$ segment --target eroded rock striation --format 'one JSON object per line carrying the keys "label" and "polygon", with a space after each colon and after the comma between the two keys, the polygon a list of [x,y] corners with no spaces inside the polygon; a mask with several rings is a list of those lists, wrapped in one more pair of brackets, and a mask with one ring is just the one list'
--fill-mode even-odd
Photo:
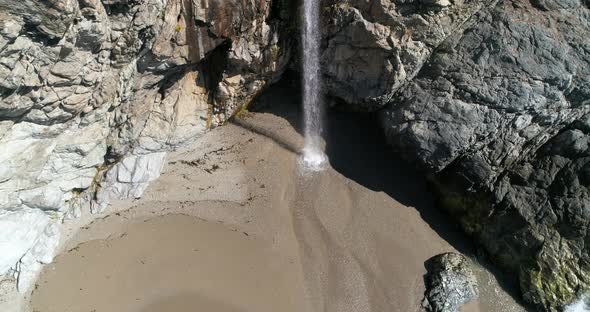
{"label": "eroded rock striation", "polygon": [[140,196],[149,181],[157,178],[167,150],[200,136],[209,128],[220,124],[237,112],[268,84],[278,79],[289,61],[292,37],[287,34],[291,22],[285,14],[287,2],[224,0],[143,0],[47,0],[0,0],[0,152],[0,272],[0,276],[17,271],[19,285],[26,288],[41,264],[50,261],[59,238],[58,226],[64,218],[79,216],[81,208],[91,204],[92,211],[101,211],[112,198]]}

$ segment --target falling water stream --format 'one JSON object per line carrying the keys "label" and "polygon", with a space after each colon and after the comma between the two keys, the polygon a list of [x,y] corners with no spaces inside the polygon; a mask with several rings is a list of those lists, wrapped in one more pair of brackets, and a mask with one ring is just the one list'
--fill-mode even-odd
{"label": "falling water stream", "polygon": [[320,49],[319,0],[304,0],[304,27],[302,33],[302,43],[303,49],[302,53],[303,63],[303,95],[304,117],[304,146],[302,158],[304,167],[309,170],[318,171],[324,169],[327,163],[327,158],[323,151],[321,136],[322,132],[322,115],[321,94]]}

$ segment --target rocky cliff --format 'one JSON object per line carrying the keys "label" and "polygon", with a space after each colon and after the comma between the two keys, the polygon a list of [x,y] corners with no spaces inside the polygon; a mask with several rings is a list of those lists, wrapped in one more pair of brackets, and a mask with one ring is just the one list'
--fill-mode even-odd
{"label": "rocky cliff", "polygon": [[290,9],[269,0],[254,1],[236,0],[193,1],[189,0],[78,0],[18,0],[0,0],[0,164],[0,275],[15,272],[21,288],[26,288],[42,263],[50,262],[59,238],[61,219],[79,216],[81,208],[101,211],[112,198],[140,196],[147,183],[158,176],[167,150],[200,136],[209,128],[221,124],[245,105],[268,84],[278,79],[290,59],[292,40],[286,33],[293,24],[285,14]]}
{"label": "rocky cliff", "polygon": [[460,221],[466,231],[485,247],[497,264],[518,275],[525,299],[544,310],[555,311],[590,287],[590,258],[585,243],[590,241],[589,224],[590,202],[589,189],[590,151],[587,146],[590,139],[590,2],[577,0],[485,1],[408,0],[354,1],[328,1],[324,13],[326,18],[324,63],[327,92],[354,109],[379,111],[386,136],[400,154],[426,171],[440,196],[442,206]]}
{"label": "rocky cliff", "polygon": [[[423,169],[429,176],[444,206],[502,267],[518,274],[524,297],[545,311],[555,311],[590,287],[590,258],[585,243],[589,241],[590,195],[590,2],[586,0],[324,0],[322,5],[323,37],[322,61],[326,93],[353,110],[377,112],[390,143],[404,157]],[[158,176],[166,151],[203,134],[209,128],[220,124],[244,107],[258,92],[281,76],[297,46],[297,1],[283,0],[47,0],[0,0],[0,194],[0,274],[19,272],[19,281],[25,286],[42,263],[50,261],[59,237],[61,219],[79,216],[81,209],[102,210],[112,198],[140,196],[147,184]]]}
{"label": "rocky cliff", "polygon": [[390,104],[382,113],[385,129],[392,143],[404,154],[428,170],[441,195],[443,205],[460,220],[464,228],[482,243],[497,263],[519,275],[522,291],[527,300],[552,311],[575,298],[577,292],[590,286],[587,242],[590,203],[587,174],[590,164],[588,121],[590,110],[590,53],[587,38],[590,33],[590,17],[587,5],[577,1],[532,1],[505,1],[472,17],[473,25],[447,39],[414,79],[402,92],[395,103]]}

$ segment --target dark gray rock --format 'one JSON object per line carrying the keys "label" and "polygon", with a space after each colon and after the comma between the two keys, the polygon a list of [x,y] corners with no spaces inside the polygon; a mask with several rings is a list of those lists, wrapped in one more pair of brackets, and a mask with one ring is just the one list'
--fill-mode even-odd
{"label": "dark gray rock", "polygon": [[425,278],[426,284],[426,289],[425,296],[422,307],[426,312],[459,312],[461,306],[477,298],[479,294],[477,280],[469,265],[469,261],[462,255],[455,253],[446,253],[433,257],[427,261],[428,272]]}
{"label": "dark gray rock", "polygon": [[392,100],[396,92],[403,88],[407,82],[412,80],[436,48],[450,35],[460,31],[467,26],[466,22],[473,14],[494,4],[496,0],[475,1],[421,0],[383,0],[377,1],[355,0],[345,1],[329,0],[324,2],[325,6],[324,15],[325,30],[323,36],[326,43],[322,58],[326,93],[339,98],[356,110],[377,110]]}
{"label": "dark gray rock", "polygon": [[442,205],[461,222],[465,230],[483,244],[496,262],[508,270],[517,273],[525,299],[546,311],[557,311],[576,298],[577,292],[590,289],[590,256],[586,246],[589,241],[590,201],[588,172],[590,164],[588,120],[590,113],[590,13],[587,1],[502,1],[497,5],[474,15],[469,27],[450,36],[440,45],[417,75],[381,113],[384,129],[392,145],[409,160],[414,162],[428,173],[440,196]]}

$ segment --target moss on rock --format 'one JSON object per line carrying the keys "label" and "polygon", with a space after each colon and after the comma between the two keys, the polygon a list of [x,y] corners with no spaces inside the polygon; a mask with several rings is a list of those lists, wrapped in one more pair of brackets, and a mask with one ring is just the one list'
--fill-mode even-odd
{"label": "moss on rock", "polygon": [[501,250],[494,251],[493,243],[482,239],[486,224],[494,212],[494,206],[491,195],[483,191],[475,192],[466,192],[454,184],[452,180],[444,179],[439,176],[430,176],[429,180],[438,196],[441,207],[459,221],[464,231],[471,235],[482,244],[490,252],[490,256],[506,269],[518,270],[520,286],[524,299],[533,304],[541,311],[555,312],[562,311],[563,307],[575,301],[580,294],[590,291],[590,266],[576,260],[581,258],[570,247],[568,240],[562,239],[556,229],[549,227],[544,227],[544,242],[538,251],[525,260],[514,258],[510,264],[500,260]]}
{"label": "moss on rock", "polygon": [[445,181],[441,181],[434,177],[430,177],[429,180],[437,193],[442,208],[459,221],[465,232],[471,235],[475,235],[480,232],[483,220],[490,214],[491,206],[490,200],[488,196],[481,192],[467,195],[455,190],[452,184]]}
{"label": "moss on rock", "polygon": [[548,311],[561,311],[560,309],[574,301],[580,294],[585,293],[590,289],[590,267],[577,262],[566,242],[558,245],[550,243],[543,247],[535,260],[534,265],[528,266],[520,271],[520,279],[521,287],[525,299],[542,309]]}

